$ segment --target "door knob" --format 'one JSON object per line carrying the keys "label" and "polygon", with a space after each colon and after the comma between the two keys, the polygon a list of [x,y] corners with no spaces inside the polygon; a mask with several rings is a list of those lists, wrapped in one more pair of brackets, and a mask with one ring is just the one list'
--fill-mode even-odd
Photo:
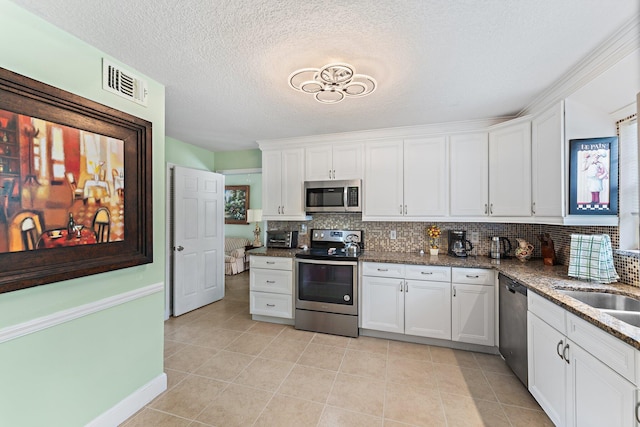
{"label": "door knob", "polygon": [[184,247],[183,246],[179,246],[174,249],[177,251],[183,251],[184,249]]}

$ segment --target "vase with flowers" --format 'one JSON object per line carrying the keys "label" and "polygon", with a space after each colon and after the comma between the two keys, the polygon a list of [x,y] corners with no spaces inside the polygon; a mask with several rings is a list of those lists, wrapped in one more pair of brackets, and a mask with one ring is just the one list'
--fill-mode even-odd
{"label": "vase with flowers", "polygon": [[439,241],[441,233],[440,228],[436,225],[432,225],[427,228],[427,233],[429,240],[429,245],[430,255],[438,255],[439,249]]}

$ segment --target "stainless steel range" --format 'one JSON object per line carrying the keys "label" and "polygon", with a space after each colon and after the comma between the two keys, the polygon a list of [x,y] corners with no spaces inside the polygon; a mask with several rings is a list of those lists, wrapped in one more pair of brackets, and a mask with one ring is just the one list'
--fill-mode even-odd
{"label": "stainless steel range", "polygon": [[354,337],[358,337],[358,258],[364,249],[363,232],[359,230],[319,230],[313,229],[311,235],[310,248],[296,255],[296,299],[295,328],[305,330]]}

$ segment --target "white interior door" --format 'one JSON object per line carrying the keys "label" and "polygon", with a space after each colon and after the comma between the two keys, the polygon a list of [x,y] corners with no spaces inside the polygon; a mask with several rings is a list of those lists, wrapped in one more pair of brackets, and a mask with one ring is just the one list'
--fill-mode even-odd
{"label": "white interior door", "polygon": [[174,275],[173,298],[173,315],[177,316],[224,298],[224,176],[216,173],[175,166],[174,172],[174,184],[175,188],[174,203]]}

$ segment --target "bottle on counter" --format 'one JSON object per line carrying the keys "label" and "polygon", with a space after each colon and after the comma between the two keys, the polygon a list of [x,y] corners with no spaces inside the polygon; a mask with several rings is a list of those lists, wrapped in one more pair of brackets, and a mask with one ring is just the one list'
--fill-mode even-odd
{"label": "bottle on counter", "polygon": [[74,237],[76,224],[72,214],[70,211],[69,216],[69,218],[67,226],[67,239],[70,239]]}

